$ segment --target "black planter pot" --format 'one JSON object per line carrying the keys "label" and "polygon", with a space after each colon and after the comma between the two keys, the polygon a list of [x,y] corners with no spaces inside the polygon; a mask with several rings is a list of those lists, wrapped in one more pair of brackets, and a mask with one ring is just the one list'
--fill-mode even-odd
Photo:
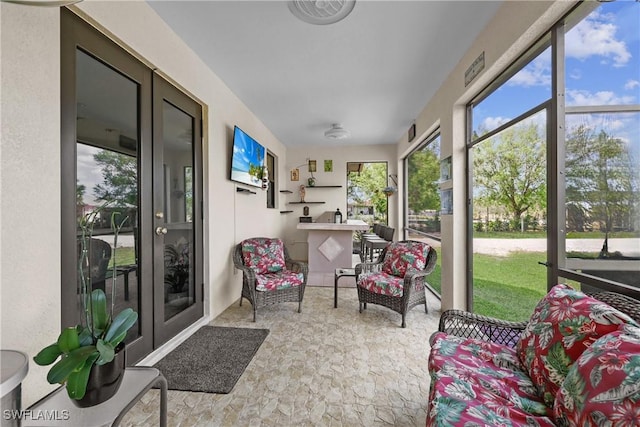
{"label": "black planter pot", "polygon": [[91,370],[88,381],[86,392],[82,399],[71,399],[76,406],[84,408],[94,406],[104,402],[111,398],[119,389],[123,376],[126,364],[125,349],[125,345],[123,341],[115,348],[115,356],[112,362],[102,365],[94,365]]}

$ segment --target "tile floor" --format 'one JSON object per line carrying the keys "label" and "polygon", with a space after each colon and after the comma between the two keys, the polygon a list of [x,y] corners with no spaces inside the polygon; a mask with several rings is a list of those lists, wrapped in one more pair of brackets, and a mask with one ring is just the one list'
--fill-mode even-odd
{"label": "tile floor", "polygon": [[[168,418],[170,426],[424,426],[429,385],[427,366],[429,348],[428,337],[436,330],[440,313],[440,302],[428,293],[429,314],[425,314],[424,306],[417,306],[407,315],[407,329],[400,328],[401,315],[383,307],[371,305],[360,315],[355,288],[339,288],[339,308],[333,309],[333,287],[319,287],[307,286],[301,314],[296,312],[297,303],[286,303],[270,307],[258,312],[257,322],[253,324],[251,306],[245,299],[241,308],[236,302],[210,324],[220,326],[267,328],[270,333],[230,394],[215,394],[169,391]],[[159,393],[152,389],[129,413],[121,424],[127,426],[154,426],[158,424]]]}

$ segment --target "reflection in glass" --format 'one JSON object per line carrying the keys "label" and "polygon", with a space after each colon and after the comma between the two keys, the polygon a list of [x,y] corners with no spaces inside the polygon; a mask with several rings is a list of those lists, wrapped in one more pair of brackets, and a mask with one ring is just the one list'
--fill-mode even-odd
{"label": "reflection in glass", "polygon": [[[137,84],[78,49],[77,54],[77,120],[76,169],[77,173],[76,196],[76,214],[78,219],[106,204],[93,225],[93,237],[89,251],[91,277],[93,289],[103,289],[110,301],[115,286],[115,313],[129,307],[140,313],[137,240],[138,224],[138,169],[137,165],[138,139],[138,88]],[[141,334],[139,322],[127,334],[126,342],[130,342]],[[116,246],[115,237],[111,227],[112,214],[117,224],[123,224]],[[78,238],[82,233],[78,229]]]}
{"label": "reflection in glass", "polygon": [[164,235],[164,278],[165,302],[164,319],[168,320],[195,303],[194,261],[193,209],[193,118],[168,102],[163,101],[163,154],[165,181],[164,201],[165,209],[165,225],[168,233]]}
{"label": "reflection in glass", "polygon": [[566,242],[567,266],[592,275],[631,285],[640,286],[640,190],[640,136],[637,131],[640,127],[640,112],[620,112],[604,114],[575,114],[567,116],[567,131],[565,148]]}

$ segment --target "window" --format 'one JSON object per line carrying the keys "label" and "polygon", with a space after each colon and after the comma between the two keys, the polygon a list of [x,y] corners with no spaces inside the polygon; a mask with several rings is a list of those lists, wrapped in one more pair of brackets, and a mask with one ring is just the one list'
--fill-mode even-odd
{"label": "window", "polygon": [[268,173],[268,178],[267,201],[267,208],[275,208],[275,193],[276,184],[275,177],[276,173],[275,162],[275,157],[271,153],[267,151],[266,162]]}
{"label": "window", "polygon": [[470,133],[468,137],[469,181],[469,233],[473,248],[470,252],[469,308],[480,313],[512,320],[526,320],[538,299],[554,284],[571,280],[576,287],[595,287],[640,296],[640,292],[611,283],[639,286],[640,256],[640,133],[640,82],[638,78],[640,44],[637,35],[640,31],[640,4],[636,2],[586,3],[580,4],[524,54],[497,80],[469,104]]}
{"label": "window", "polygon": [[[441,172],[440,167],[440,134],[438,130],[422,142],[417,149],[408,155],[404,162],[404,166],[406,173],[406,205],[404,222],[406,239],[424,241],[436,248],[440,248],[440,235],[441,195],[439,185]],[[436,268],[429,278],[429,283],[439,294],[441,291],[441,274],[440,267],[441,257],[439,257]]]}

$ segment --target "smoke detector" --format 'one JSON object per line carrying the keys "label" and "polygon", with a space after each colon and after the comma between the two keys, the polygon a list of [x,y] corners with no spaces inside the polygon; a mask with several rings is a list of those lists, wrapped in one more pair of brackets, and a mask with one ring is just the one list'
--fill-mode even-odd
{"label": "smoke detector", "polygon": [[332,128],[324,132],[325,137],[331,139],[344,139],[349,137],[350,136],[350,132],[346,130],[339,124],[332,124]]}
{"label": "smoke detector", "polygon": [[288,7],[292,14],[301,20],[308,23],[316,25],[324,25],[336,23],[343,19],[351,13],[355,5],[355,0],[289,0]]}

